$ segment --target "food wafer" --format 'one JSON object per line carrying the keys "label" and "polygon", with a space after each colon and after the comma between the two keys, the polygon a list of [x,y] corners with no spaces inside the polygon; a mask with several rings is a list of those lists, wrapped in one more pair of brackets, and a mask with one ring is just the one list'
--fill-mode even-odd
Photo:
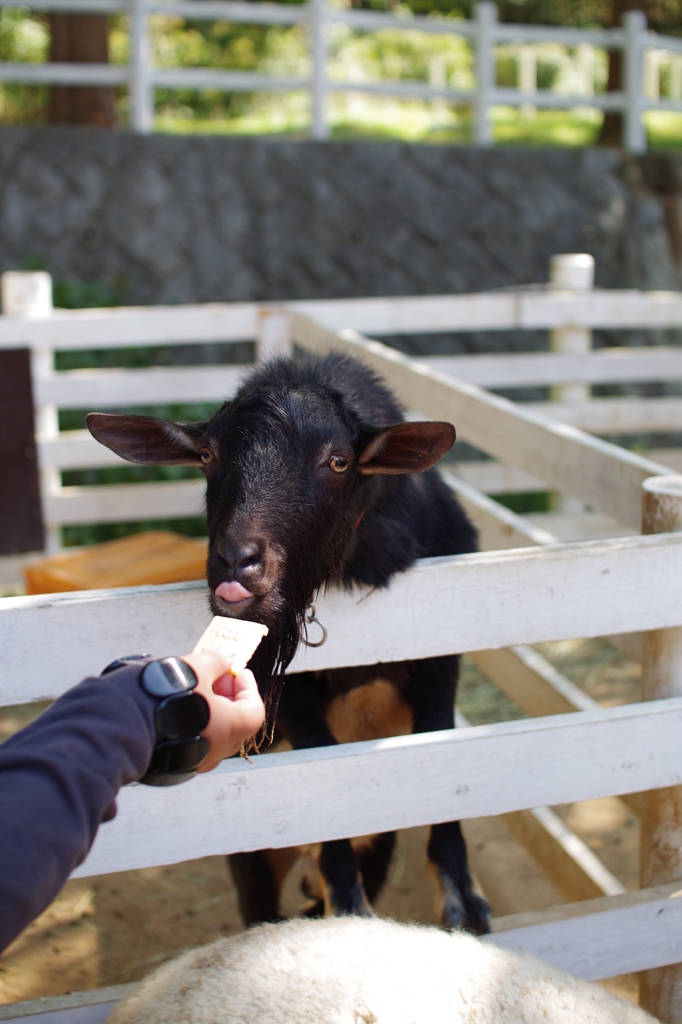
{"label": "food wafer", "polygon": [[193,654],[218,649],[227,656],[233,658],[231,672],[235,674],[244,669],[263,638],[268,632],[268,628],[261,623],[218,616],[215,616],[194,648]]}

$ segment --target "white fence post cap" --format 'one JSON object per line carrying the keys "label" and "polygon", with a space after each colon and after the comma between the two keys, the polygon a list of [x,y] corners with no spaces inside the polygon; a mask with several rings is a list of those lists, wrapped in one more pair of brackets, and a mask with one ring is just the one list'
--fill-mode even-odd
{"label": "white fence post cap", "polygon": [[673,497],[682,497],[682,475],[675,474],[650,477],[644,480],[642,487],[647,493]]}
{"label": "white fence post cap", "polygon": [[550,283],[557,288],[576,290],[590,290],[594,284],[595,261],[592,255],[581,253],[562,254],[551,257],[549,265],[549,273]]}
{"label": "white fence post cap", "polygon": [[22,315],[32,317],[42,317],[49,316],[53,310],[52,295],[52,279],[50,274],[46,272],[31,272],[9,271],[0,275],[0,301],[3,315]]}
{"label": "white fence post cap", "polygon": [[642,484],[642,534],[670,533],[682,531],[682,475],[674,474],[651,477],[644,480]]}

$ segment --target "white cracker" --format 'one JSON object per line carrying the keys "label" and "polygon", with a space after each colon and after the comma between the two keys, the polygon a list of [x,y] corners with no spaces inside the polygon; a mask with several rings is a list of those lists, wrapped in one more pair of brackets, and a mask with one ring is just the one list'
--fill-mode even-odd
{"label": "white cracker", "polygon": [[264,636],[268,634],[268,628],[260,623],[249,621],[216,616],[212,620],[195,647],[193,653],[196,653],[219,649],[227,656],[233,658],[231,672],[236,673],[244,669]]}

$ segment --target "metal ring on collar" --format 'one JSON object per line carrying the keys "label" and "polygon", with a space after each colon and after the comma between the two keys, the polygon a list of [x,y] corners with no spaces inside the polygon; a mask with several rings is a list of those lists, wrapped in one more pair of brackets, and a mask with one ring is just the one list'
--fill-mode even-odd
{"label": "metal ring on collar", "polygon": [[301,638],[303,643],[306,647],[315,648],[321,647],[326,641],[328,637],[328,631],[325,625],[317,616],[315,606],[311,604],[308,609],[305,616],[305,620],[307,624],[315,624],[319,626],[321,630],[321,638],[315,642],[309,640],[306,635]]}

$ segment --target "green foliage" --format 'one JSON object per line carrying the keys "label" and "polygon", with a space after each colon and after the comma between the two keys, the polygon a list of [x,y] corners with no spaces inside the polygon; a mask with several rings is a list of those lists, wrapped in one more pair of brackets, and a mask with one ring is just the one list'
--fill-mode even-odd
{"label": "green foliage", "polygon": [[[612,9],[612,0],[496,0],[499,20],[508,23],[562,25],[585,27],[610,24]],[[414,14],[426,14],[437,13],[472,18],[477,0],[402,0]],[[394,5],[390,0],[353,0],[353,6],[375,10],[392,9]],[[672,7],[678,5],[679,0],[661,0],[661,4],[667,4]]]}
{"label": "green foliage", "polygon": [[[498,86],[504,88],[518,88],[519,82],[518,55],[509,48],[500,48],[497,55],[496,68],[496,81]],[[536,64],[536,81],[538,89],[553,89],[561,72],[560,62],[547,55],[549,48],[542,48]]]}
{"label": "green foliage", "polygon": [[497,108],[494,113],[493,128],[496,145],[553,146],[591,146],[597,144],[603,115],[596,111],[538,111],[533,117],[525,118],[521,110],[509,108]]}
{"label": "green foliage", "polygon": [[117,278],[113,280],[65,280],[57,279],[53,281],[53,302],[55,307],[68,309],[114,307],[122,305],[125,298],[126,289],[125,282]]}
{"label": "green foliage", "polygon": [[131,465],[95,469],[62,471],[62,482],[64,486],[112,485],[134,483],[172,481],[202,478],[203,474],[199,468],[190,466],[147,466]]}
{"label": "green foliage", "polygon": [[[558,25],[585,27],[611,24],[612,4],[611,0],[496,0],[499,13],[499,20],[508,23]],[[466,17],[472,17],[476,0],[460,0],[458,5]],[[419,3],[428,4],[430,0],[415,0]]]}
{"label": "green foliage", "polygon": [[535,513],[542,513],[550,511],[550,497],[549,492],[533,492],[512,494],[494,495],[495,500],[505,507],[519,515],[525,515]]}
{"label": "green foliage", "polygon": [[[201,421],[209,418],[216,411],[216,402],[211,403],[190,403],[167,405],[161,405],[150,407],[125,407],[125,412],[132,414],[157,416],[168,420],[185,421]],[[60,430],[85,429],[86,410],[59,410],[59,424]],[[151,365],[148,360],[141,359],[138,365],[142,368]],[[98,359],[91,362],[90,366],[101,367],[102,362]],[[146,467],[140,467],[139,472],[147,472]],[[61,369],[70,369],[70,366],[57,366]],[[129,467],[120,467],[128,472]],[[107,365],[111,366],[113,362],[109,361]]]}
{"label": "green foliage", "polygon": [[[342,24],[332,25],[331,48],[335,78],[354,81],[387,78],[428,81],[434,70],[434,62],[438,62],[438,72],[442,77],[442,82],[453,88],[472,89],[474,84],[472,50],[468,42],[458,36],[433,35],[425,36],[419,32],[388,30],[370,33],[355,32]],[[400,7],[395,13],[401,13]]]}
{"label": "green foliage", "polygon": [[[68,280],[53,277],[53,305],[58,308],[108,308],[124,305],[127,288],[127,282],[120,275],[110,279]],[[49,261],[39,254],[33,253],[24,257],[19,263],[17,269],[25,271],[50,271]]]}
{"label": "green foliage", "polygon": [[[226,70],[249,71],[285,75],[305,75],[309,73],[309,56],[306,30],[300,26],[271,26],[232,24],[224,22],[196,22],[165,15],[155,15],[151,20],[152,59],[158,67],[206,67]],[[158,115],[165,119],[175,116],[189,121],[214,120],[238,116],[259,105],[259,98],[247,93],[212,90],[159,90],[155,91]]]}
{"label": "green foliage", "polygon": [[650,148],[669,149],[682,149],[682,114],[672,113],[661,111],[650,111],[643,117],[647,128],[648,142]]}
{"label": "green foliage", "polygon": [[682,0],[646,0],[646,8],[649,27],[658,32],[673,35],[682,35]]}
{"label": "green foliage", "polygon": [[[43,63],[47,58],[49,47],[49,36],[46,18],[32,15],[24,8],[1,7],[0,12],[0,61],[20,63]],[[11,123],[40,122],[46,120],[48,89],[42,86],[3,83],[0,87],[0,123]]]}
{"label": "green foliage", "polygon": [[49,35],[46,22],[43,18],[31,16],[25,8],[3,7],[0,10],[0,60],[4,61],[41,63],[47,59],[49,44]]}

